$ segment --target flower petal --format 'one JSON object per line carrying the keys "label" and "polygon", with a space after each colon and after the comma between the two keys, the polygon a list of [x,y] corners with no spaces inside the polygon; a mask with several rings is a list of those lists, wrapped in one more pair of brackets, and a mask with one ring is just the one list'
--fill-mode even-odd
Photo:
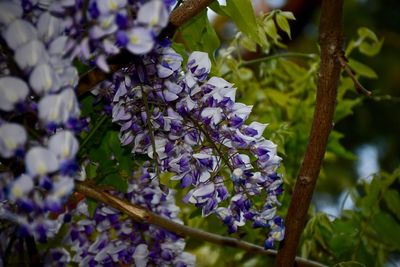
{"label": "flower petal", "polygon": [[59,166],[59,163],[57,159],[55,154],[51,151],[45,148],[41,147],[32,147],[27,153],[25,159],[26,168],[28,173],[33,176],[38,175],[42,175],[53,172],[58,170]]}
{"label": "flower petal", "polygon": [[14,105],[19,102],[24,100],[27,96],[29,92],[29,89],[25,82],[21,79],[9,76],[0,78],[0,110],[6,111],[10,111],[14,109]]}

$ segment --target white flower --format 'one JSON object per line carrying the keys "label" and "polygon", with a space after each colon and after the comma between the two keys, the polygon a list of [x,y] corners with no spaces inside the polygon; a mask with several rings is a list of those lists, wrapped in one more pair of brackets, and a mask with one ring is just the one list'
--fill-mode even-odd
{"label": "white flower", "polygon": [[0,3],[0,24],[8,25],[16,19],[21,17],[23,12],[22,8],[19,4],[11,2],[12,1],[3,1],[1,2]]}
{"label": "white flower", "polygon": [[28,69],[38,64],[43,63],[48,61],[48,55],[46,51],[45,47],[43,43],[37,40],[33,40],[17,48],[15,52],[14,58],[18,65],[21,69]]}
{"label": "white flower", "polygon": [[59,77],[51,66],[47,64],[42,64],[35,66],[35,67],[32,72],[29,79],[29,82],[32,88],[35,92],[36,93],[40,95],[45,93],[58,91],[59,87]]}
{"label": "white flower", "polygon": [[136,267],[146,267],[147,265],[148,257],[149,253],[148,248],[146,244],[141,244],[137,246],[133,255],[134,260]]}
{"label": "white flower", "polygon": [[54,38],[60,35],[63,31],[62,22],[60,19],[53,16],[48,12],[45,12],[41,14],[37,23],[37,29],[39,37],[46,43],[50,41]]}
{"label": "white flower", "polygon": [[55,154],[51,151],[45,148],[41,147],[32,147],[27,153],[25,159],[26,168],[28,173],[33,176],[38,175],[42,175],[53,172],[58,170],[59,167],[59,163],[57,159]]}
{"label": "white flower", "polygon": [[[32,26],[32,24],[26,21],[21,19],[17,19],[8,26],[3,36],[6,41],[8,45],[11,49],[15,50],[22,45],[27,43],[28,42],[37,38],[37,33],[36,29]],[[2,15],[3,12],[0,13]]]}
{"label": "white flower", "polygon": [[71,131],[62,131],[57,133],[50,138],[48,146],[51,151],[60,159],[64,160],[65,159],[73,159],[75,156],[79,148],[79,146],[78,142],[75,137]]}
{"label": "white flower", "polygon": [[45,123],[66,123],[69,118],[76,118],[80,116],[80,111],[75,93],[72,89],[67,89],[56,95],[48,95],[41,99],[38,106],[40,120]]}
{"label": "white flower", "polygon": [[168,11],[165,6],[163,1],[159,0],[153,0],[146,3],[142,6],[140,8],[138,12],[138,14],[137,21],[144,24],[148,24],[151,27],[157,26],[162,28],[166,26],[168,22],[169,16]]}
{"label": "white flower", "polygon": [[4,158],[9,158],[13,156],[14,156],[16,150],[24,145],[27,139],[27,135],[25,129],[21,126],[19,124],[13,123],[6,123],[0,126],[0,155]]}
{"label": "white flower", "polygon": [[29,89],[25,82],[21,79],[9,76],[0,78],[0,110],[7,111],[11,111],[14,109],[14,105],[19,102],[24,100],[27,96],[29,92]]}
{"label": "white flower", "polygon": [[20,177],[16,178],[16,179],[12,184],[10,188],[10,197],[13,199],[17,199],[21,198],[25,196],[33,189],[34,185],[32,177],[29,176],[23,173]]}
{"label": "white flower", "polygon": [[134,54],[144,54],[148,52],[152,49],[154,44],[154,40],[151,31],[143,27],[135,27],[127,32],[127,34],[129,41],[126,47],[128,50]]}

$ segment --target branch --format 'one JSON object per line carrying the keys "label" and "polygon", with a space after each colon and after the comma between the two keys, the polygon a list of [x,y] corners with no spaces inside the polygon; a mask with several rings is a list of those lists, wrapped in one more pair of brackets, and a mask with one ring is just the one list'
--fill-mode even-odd
{"label": "branch", "polygon": [[359,94],[363,94],[369,97],[373,94],[372,93],[364,87],[362,85],[357,79],[351,69],[348,65],[347,63],[348,61],[344,54],[345,53],[342,53],[338,55],[337,56],[342,68],[343,68],[352,80],[356,89],[356,90]]}
{"label": "branch", "polygon": [[[176,234],[183,237],[191,237],[203,241],[205,241],[219,245],[232,247],[244,250],[248,252],[272,257],[276,256],[277,251],[273,250],[266,250],[261,247],[251,243],[234,238],[225,237],[183,225],[158,215],[142,207],[134,205],[128,202],[87,184],[83,182],[75,181],[75,190],[85,196],[106,204],[116,209],[129,216],[133,219],[139,222],[156,225]],[[296,262],[299,267],[326,267],[325,265],[298,257],[296,257]]]}
{"label": "branch", "polygon": [[[177,29],[184,24],[193,17],[198,14],[215,0],[186,0],[177,8],[171,12],[168,25],[167,26],[160,35],[164,37],[172,37],[175,33]],[[98,68],[93,68],[86,73],[81,76],[79,82],[77,89],[77,94],[82,95],[90,91],[94,86],[103,81],[109,78],[110,74],[106,74]],[[123,67],[129,63],[136,56],[126,51],[122,51],[121,53],[112,57],[107,60],[109,64],[112,73]]]}
{"label": "branch", "polygon": [[284,267],[292,267],[294,263],[295,257],[301,234],[305,225],[308,210],[324,156],[329,135],[333,125],[333,119],[341,65],[337,57],[342,51],[342,18],[343,0],[323,0],[322,5],[320,23],[319,42],[321,49],[321,59],[318,84],[316,104],[309,141],[302,164],[299,171],[288,212],[285,224],[286,230],[285,238],[278,253],[275,266]]}

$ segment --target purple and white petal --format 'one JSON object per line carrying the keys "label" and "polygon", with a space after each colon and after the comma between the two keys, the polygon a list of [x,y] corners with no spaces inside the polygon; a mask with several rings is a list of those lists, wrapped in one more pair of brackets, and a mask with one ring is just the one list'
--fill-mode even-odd
{"label": "purple and white petal", "polygon": [[137,21],[140,23],[146,24],[150,26],[151,27],[157,26],[162,28],[166,26],[168,22],[169,16],[168,11],[163,1],[159,0],[151,0],[140,7],[137,17]]}
{"label": "purple and white petal", "polygon": [[33,71],[31,73],[29,78],[29,82],[34,92],[40,95],[49,93],[50,92],[55,92],[59,89],[60,81],[59,83],[59,78],[58,76],[52,67],[48,64],[44,63],[45,64],[40,64],[34,67]]}
{"label": "purple and white petal", "polygon": [[26,98],[29,92],[29,88],[24,81],[18,78],[9,76],[4,77],[0,78],[0,110],[7,111],[12,111],[16,103],[21,102]]}
{"label": "purple and white petal", "polygon": [[222,109],[218,107],[214,108],[215,107],[207,107],[201,112],[201,116],[204,118],[210,118],[214,125],[218,124],[222,119]]}
{"label": "purple and white petal", "polygon": [[53,39],[61,34],[63,30],[62,20],[59,20],[61,19],[55,17],[48,12],[43,12],[40,16],[36,26],[39,38],[46,43],[47,43],[53,40]]}
{"label": "purple and white petal", "polygon": [[33,40],[21,46],[16,49],[14,57],[19,67],[24,70],[32,67],[38,64],[47,62],[49,58],[44,45],[43,43],[37,40]]}
{"label": "purple and white petal", "polygon": [[8,1],[4,1],[0,2],[0,25],[7,25],[11,23],[15,20],[21,17],[23,13],[22,7],[18,4],[14,2]]}
{"label": "purple and white petal", "polygon": [[79,144],[73,133],[70,131],[60,131],[62,132],[58,132],[49,139],[48,147],[59,159],[64,160],[68,160],[73,159],[78,151],[79,147]]}
{"label": "purple and white petal", "polygon": [[37,37],[37,32],[34,26],[30,23],[25,20],[19,19],[17,19],[10,24],[5,31],[3,36],[7,43],[10,48],[14,50],[32,40],[36,39]]}
{"label": "purple and white petal", "polygon": [[25,130],[21,125],[14,123],[6,123],[1,125],[0,126],[0,153],[1,157],[5,158],[9,158],[15,155],[16,150],[23,147],[26,142],[27,138],[27,134]]}
{"label": "purple and white petal", "polygon": [[127,45],[126,46],[127,49],[134,54],[144,54],[148,52],[153,48],[154,44],[154,38],[151,32],[147,29],[143,27],[137,27],[128,31],[127,34],[129,41]]}
{"label": "purple and white petal", "polygon": [[12,200],[22,198],[27,196],[32,190],[34,186],[33,179],[33,178],[25,174],[22,174],[22,175],[15,179],[15,181],[11,184],[10,189],[10,197]]}
{"label": "purple and white petal", "polygon": [[146,267],[147,265],[149,252],[148,248],[146,244],[139,244],[135,249],[133,256],[135,264],[138,267]]}
{"label": "purple and white petal", "polygon": [[57,171],[59,167],[59,163],[57,159],[55,154],[51,151],[45,148],[41,147],[32,147],[27,153],[25,159],[26,168],[28,173],[32,176],[39,175],[43,175]]}

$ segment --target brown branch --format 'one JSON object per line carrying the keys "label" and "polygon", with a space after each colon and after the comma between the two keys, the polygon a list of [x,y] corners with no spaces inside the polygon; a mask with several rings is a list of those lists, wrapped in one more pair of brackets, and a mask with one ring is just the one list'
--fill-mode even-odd
{"label": "brown branch", "polygon": [[291,267],[294,265],[295,257],[301,234],[305,225],[307,214],[326,149],[328,138],[333,125],[333,119],[335,107],[338,83],[341,69],[341,65],[336,56],[342,52],[342,18],[343,0],[324,0],[322,3],[319,34],[319,42],[321,50],[321,59],[317,91],[316,105],[309,140],[303,161],[300,168],[285,222],[286,232],[284,241],[282,243],[276,259],[275,266],[284,267]]}
{"label": "brown branch", "polygon": [[338,55],[337,56],[342,68],[343,68],[352,80],[356,90],[359,94],[363,94],[369,97],[372,95],[372,92],[371,92],[364,87],[358,80],[355,76],[353,72],[347,63],[348,61],[344,54],[345,53],[341,53]]}
{"label": "brown branch", "polygon": [[[151,224],[158,226],[175,233],[183,237],[191,237],[200,240],[223,246],[227,246],[241,249],[248,252],[272,257],[276,256],[277,251],[273,250],[266,250],[261,247],[251,243],[234,238],[225,237],[183,225],[156,214],[142,207],[135,205],[94,187],[96,186],[88,185],[83,182],[76,181],[75,188],[76,191],[84,195],[97,201],[102,202],[116,209],[129,216],[133,219],[140,222]],[[296,257],[296,262],[299,267],[326,267],[325,265],[298,257]]]}
{"label": "brown branch", "polygon": [[[189,20],[198,14],[215,0],[185,0],[182,5],[177,8],[172,12],[170,16],[169,23],[166,27],[161,34],[161,36],[168,37],[172,37],[175,33],[178,28],[184,24]],[[81,76],[79,82],[77,89],[77,93],[79,96],[84,94],[90,91],[94,86],[103,81],[109,78],[109,74],[104,73],[103,71],[98,68],[94,68],[89,71]],[[122,68],[129,63],[133,61],[134,55],[126,51],[122,51],[121,53],[112,57],[107,60],[110,66],[111,73],[116,71]]]}

